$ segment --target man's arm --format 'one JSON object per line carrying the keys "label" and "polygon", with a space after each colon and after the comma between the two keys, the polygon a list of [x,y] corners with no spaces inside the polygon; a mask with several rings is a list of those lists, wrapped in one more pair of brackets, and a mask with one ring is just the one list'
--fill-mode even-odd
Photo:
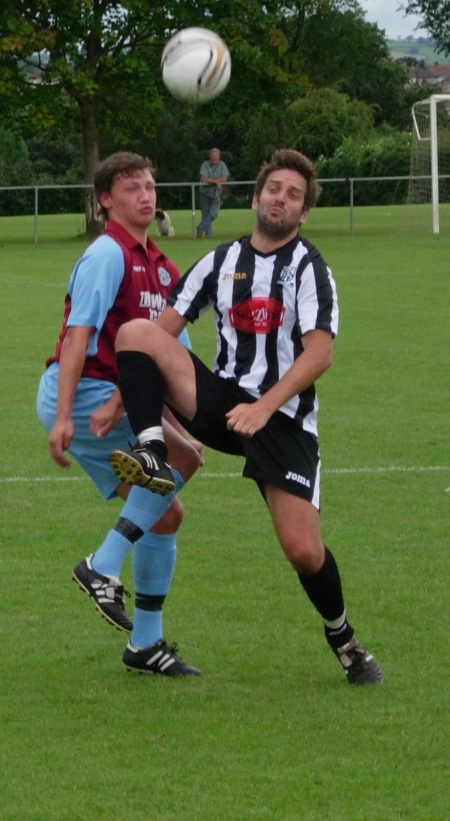
{"label": "man's arm", "polygon": [[332,336],[330,332],[321,330],[314,330],[307,333],[302,337],[303,351],[282,378],[254,403],[238,405],[226,414],[228,428],[236,433],[250,437],[264,426],[272,415],[293,396],[297,395],[313,384],[332,363]]}
{"label": "man's arm", "polygon": [[55,421],[49,436],[49,449],[51,458],[62,467],[69,467],[71,463],[69,459],[64,455],[64,451],[69,447],[74,435],[74,428],[72,420],[72,408],[74,396],[83,370],[88,342],[95,328],[74,326],[67,329],[67,333],[62,346],[59,366],[58,385],[58,391]]}
{"label": "man's arm", "polygon": [[215,177],[213,178],[206,175],[208,174],[202,174],[200,171],[200,181],[204,184],[215,184],[219,186],[228,181],[228,168],[225,172],[225,166],[221,166],[220,170],[224,171],[223,172],[221,177]]}
{"label": "man's arm", "polygon": [[187,325],[187,320],[170,306],[167,306],[156,321],[156,324],[176,338],[177,338]]}
{"label": "man's arm", "polygon": [[201,176],[200,181],[205,184],[221,184],[227,181],[228,177],[227,176],[223,176],[218,178],[212,178]]}

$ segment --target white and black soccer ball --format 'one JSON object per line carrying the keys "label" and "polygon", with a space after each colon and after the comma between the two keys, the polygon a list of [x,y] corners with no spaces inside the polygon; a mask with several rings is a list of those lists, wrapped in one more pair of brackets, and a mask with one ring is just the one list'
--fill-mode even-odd
{"label": "white and black soccer ball", "polygon": [[214,32],[204,28],[196,27],[190,27],[177,32],[167,43],[162,53],[161,64],[163,81],[168,90],[178,99],[186,101],[203,103],[212,100],[224,91],[230,79],[231,73],[231,58],[228,48],[222,39]]}

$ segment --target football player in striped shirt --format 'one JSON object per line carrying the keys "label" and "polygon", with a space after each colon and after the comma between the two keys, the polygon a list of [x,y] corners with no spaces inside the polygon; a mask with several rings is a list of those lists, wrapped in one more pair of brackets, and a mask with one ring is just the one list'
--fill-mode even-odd
{"label": "football player in striped shirt", "polygon": [[[270,514],[275,533],[305,592],[322,618],[326,640],[343,668],[349,682],[362,685],[382,682],[382,672],[376,660],[357,640],[346,613],[340,576],[335,557],[322,540],[320,522],[320,457],[317,422],[318,406],[315,383],[332,363],[332,342],[338,327],[338,304],[332,272],[315,247],[298,234],[320,192],[312,163],[297,151],[286,149],[278,150],[258,175],[252,206],[256,216],[252,235],[223,244],[193,265],[171,292],[168,305],[155,324],[136,319],[121,326],[116,341],[120,392],[139,446],[130,452],[115,449],[110,456],[111,465],[120,479],[159,493],[174,486],[161,423],[164,401],[189,433],[211,448],[244,457],[243,475],[256,481]],[[208,309],[213,309],[217,330],[216,360],[212,371],[176,340],[188,322],[194,322]],[[134,651],[128,645],[126,656]]]}

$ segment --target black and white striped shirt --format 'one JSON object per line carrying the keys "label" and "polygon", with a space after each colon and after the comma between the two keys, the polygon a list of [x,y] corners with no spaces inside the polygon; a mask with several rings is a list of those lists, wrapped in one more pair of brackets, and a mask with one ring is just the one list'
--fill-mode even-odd
{"label": "black and white striped shirt", "polygon": [[[314,246],[299,236],[274,252],[262,255],[252,247],[249,237],[224,244],[206,255],[190,268],[171,293],[168,302],[180,315],[194,323],[209,307],[214,309],[217,332],[217,342],[214,372],[227,379],[233,379],[252,396],[258,398],[283,376],[303,350],[301,339],[306,332],[316,329],[328,330],[335,336],[338,325],[338,310],[336,288],[332,273]],[[317,436],[317,415],[318,405],[315,388],[311,387],[298,396],[292,397],[280,410],[297,421],[306,430]]]}

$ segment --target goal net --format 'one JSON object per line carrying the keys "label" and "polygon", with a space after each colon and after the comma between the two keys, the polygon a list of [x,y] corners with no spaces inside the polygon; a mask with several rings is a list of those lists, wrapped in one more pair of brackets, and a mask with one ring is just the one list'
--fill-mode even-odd
{"label": "goal net", "polygon": [[407,201],[408,205],[422,206],[421,211],[426,210],[430,224],[434,233],[440,233],[443,220],[450,226],[450,95],[436,94],[415,103],[412,108],[413,128],[410,173]]}

